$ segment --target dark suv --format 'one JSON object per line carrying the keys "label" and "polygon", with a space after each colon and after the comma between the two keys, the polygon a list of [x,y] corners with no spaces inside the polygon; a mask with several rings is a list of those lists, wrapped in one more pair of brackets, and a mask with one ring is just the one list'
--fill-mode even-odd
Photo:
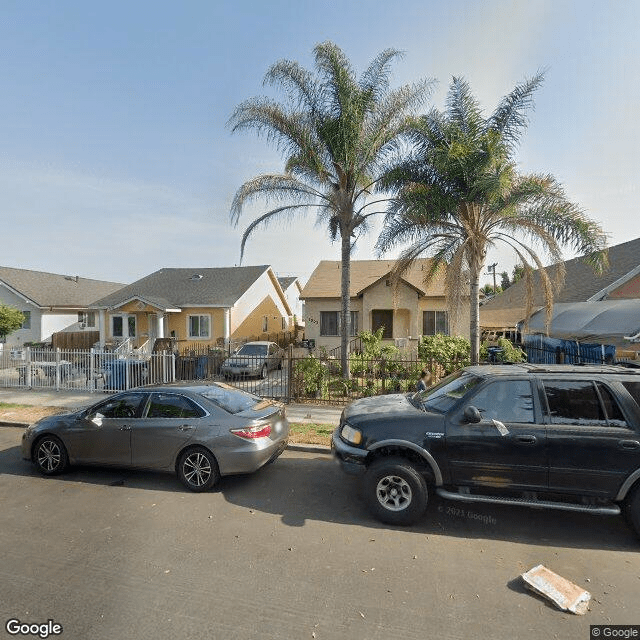
{"label": "dark suv", "polygon": [[415,522],[424,512],[430,490],[450,500],[520,505],[604,514],[619,514],[623,508],[631,525],[640,536],[640,371],[617,366],[541,365],[468,366],[423,392],[373,397],[356,401],[344,409],[338,428],[333,432],[332,449],[346,472],[364,474],[364,496],[374,515],[385,523],[406,525]]}

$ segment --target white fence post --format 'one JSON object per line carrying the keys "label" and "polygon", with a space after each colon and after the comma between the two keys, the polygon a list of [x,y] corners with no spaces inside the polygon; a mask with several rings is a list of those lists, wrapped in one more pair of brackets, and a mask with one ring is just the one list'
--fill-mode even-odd
{"label": "white fence post", "polygon": [[58,391],[60,390],[61,371],[60,370],[61,365],[60,348],[56,348],[55,367],[55,390]]}
{"label": "white fence post", "polygon": [[25,352],[25,383],[27,388],[31,388],[32,384],[31,359],[31,351],[30,347],[26,347]]}

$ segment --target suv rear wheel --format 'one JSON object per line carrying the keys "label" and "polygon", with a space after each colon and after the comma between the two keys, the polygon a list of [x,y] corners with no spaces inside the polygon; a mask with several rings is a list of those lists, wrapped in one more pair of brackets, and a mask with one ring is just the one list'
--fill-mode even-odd
{"label": "suv rear wheel", "polygon": [[392,457],[378,459],[367,470],[364,480],[365,501],[374,516],[383,522],[395,525],[410,525],[417,521],[423,514],[427,506],[428,496],[427,486],[424,478],[409,461],[403,458]]}
{"label": "suv rear wheel", "polygon": [[637,484],[629,495],[624,506],[626,519],[639,537],[640,537],[640,484]]}

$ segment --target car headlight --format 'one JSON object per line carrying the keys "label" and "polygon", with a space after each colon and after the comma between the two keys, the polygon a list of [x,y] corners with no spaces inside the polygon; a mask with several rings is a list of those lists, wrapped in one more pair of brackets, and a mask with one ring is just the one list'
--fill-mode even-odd
{"label": "car headlight", "polygon": [[341,437],[346,441],[352,444],[359,445],[362,441],[362,434],[359,430],[352,427],[346,424],[342,428],[341,433]]}

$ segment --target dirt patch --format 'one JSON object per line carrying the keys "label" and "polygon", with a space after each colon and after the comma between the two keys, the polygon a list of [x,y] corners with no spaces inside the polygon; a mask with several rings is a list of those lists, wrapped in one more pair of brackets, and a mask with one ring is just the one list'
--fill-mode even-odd
{"label": "dirt patch", "polygon": [[16,405],[12,404],[0,403],[0,422],[24,424],[31,424],[45,417],[66,412],[66,409],[59,407]]}
{"label": "dirt patch", "polygon": [[331,442],[331,435],[335,426],[329,424],[307,423],[301,423],[291,422],[290,427],[289,442],[296,444],[310,444],[330,446]]}

